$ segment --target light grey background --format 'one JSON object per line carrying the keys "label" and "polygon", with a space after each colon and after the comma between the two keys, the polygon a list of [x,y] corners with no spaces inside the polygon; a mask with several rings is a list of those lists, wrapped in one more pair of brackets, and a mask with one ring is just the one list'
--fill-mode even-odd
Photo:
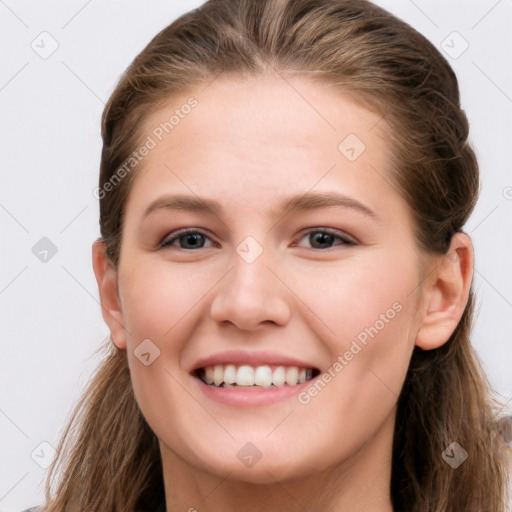
{"label": "light grey background", "polygon": [[[70,1],[0,0],[0,43],[2,50],[0,73],[1,145],[0,230],[2,249],[0,253],[1,369],[0,406],[1,455],[0,476],[0,512],[20,511],[25,507],[43,503],[44,467],[49,461],[69,414],[100,358],[93,354],[108,334],[101,315],[91,263],[91,244],[98,236],[98,203],[92,192],[97,183],[101,147],[100,114],[121,73],[156,33],[181,14],[201,4],[201,0],[153,1],[74,0]],[[445,51],[460,80],[463,105],[471,122],[472,140],[480,161],[483,180],[483,195],[467,227],[476,248],[476,286],[481,308],[472,339],[492,384],[505,402],[512,398],[512,354],[510,338],[512,327],[512,175],[510,168],[512,97],[511,38],[512,0],[380,0],[376,2],[407,21]],[[50,238],[58,253],[45,255],[36,244],[43,237]]]}

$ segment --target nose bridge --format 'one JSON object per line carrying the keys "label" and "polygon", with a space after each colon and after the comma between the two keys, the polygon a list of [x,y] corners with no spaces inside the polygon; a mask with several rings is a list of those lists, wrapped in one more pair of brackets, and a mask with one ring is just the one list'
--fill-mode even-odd
{"label": "nose bridge", "polygon": [[231,270],[223,281],[216,294],[211,307],[211,317],[218,322],[230,322],[241,329],[254,329],[264,322],[271,322],[282,325],[288,321],[289,315],[289,306],[284,288],[272,271],[268,268],[270,261],[270,249],[265,249],[253,236],[249,236],[237,245],[231,259]]}

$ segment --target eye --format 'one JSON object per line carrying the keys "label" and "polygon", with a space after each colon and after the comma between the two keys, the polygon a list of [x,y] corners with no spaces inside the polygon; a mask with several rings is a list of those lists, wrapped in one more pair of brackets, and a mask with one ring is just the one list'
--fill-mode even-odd
{"label": "eye", "polygon": [[[308,236],[308,240],[312,248],[317,249],[328,249],[335,245],[341,246],[346,245],[355,245],[358,243],[352,237],[342,232],[319,228],[312,228],[303,235],[302,239]],[[337,239],[340,243],[335,244]]]}
{"label": "eye", "polygon": [[[330,249],[332,246],[355,245],[358,243],[353,238],[346,233],[319,228],[311,228],[302,236],[302,240],[307,237],[312,248],[317,249]],[[210,247],[213,247],[213,243],[208,236],[200,231],[192,229],[184,229],[173,233],[162,241],[160,245],[164,248],[176,247],[176,242],[178,242],[178,248],[188,250],[194,250],[204,248],[207,241],[210,241]]]}
{"label": "eye", "polygon": [[169,247],[176,246],[175,242],[178,241],[179,245],[179,248],[191,250],[203,248],[205,247],[205,241],[210,239],[207,236],[199,231],[191,229],[186,229],[173,233],[171,238],[168,237],[162,241],[161,246],[163,248]]}

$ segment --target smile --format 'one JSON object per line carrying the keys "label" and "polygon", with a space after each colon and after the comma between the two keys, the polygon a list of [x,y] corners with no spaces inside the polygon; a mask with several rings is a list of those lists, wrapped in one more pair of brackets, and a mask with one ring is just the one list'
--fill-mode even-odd
{"label": "smile", "polygon": [[314,378],[319,374],[319,369],[293,366],[271,365],[252,366],[245,364],[240,365],[230,364],[217,364],[199,368],[195,373],[204,383],[214,387],[231,388],[248,388],[259,387],[268,388],[277,387],[296,386]]}

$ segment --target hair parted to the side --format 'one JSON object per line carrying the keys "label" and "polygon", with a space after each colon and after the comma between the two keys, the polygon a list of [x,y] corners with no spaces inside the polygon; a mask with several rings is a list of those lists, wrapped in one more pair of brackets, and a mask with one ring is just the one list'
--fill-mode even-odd
{"label": "hair parted to the side", "polygon": [[[476,202],[479,185],[478,163],[468,141],[469,124],[461,106],[456,76],[442,55],[427,39],[395,16],[365,0],[212,0],[185,14],[155,36],[124,73],[105,108],[102,120],[103,145],[99,186],[103,187],[141,142],[143,121],[169,99],[215,79],[221,73],[237,76],[258,76],[271,72],[296,73],[333,87],[380,113],[392,128],[390,136],[392,178],[408,203],[415,219],[419,247],[428,252],[445,253],[454,234],[461,231]],[[474,299],[472,292],[464,314],[452,337],[438,349],[425,351],[415,348],[398,405],[393,448],[391,494],[395,512],[505,512],[507,496],[507,460],[492,429],[494,397],[470,340]],[[147,512],[153,510],[164,490],[158,441],[141,414],[132,389],[126,354],[112,345],[69,420],[46,480],[46,512]],[[137,168],[100,199],[100,229],[112,266],[118,266],[125,203],[137,172]],[[442,451],[455,440],[468,452],[468,459],[454,471],[441,457]]]}

